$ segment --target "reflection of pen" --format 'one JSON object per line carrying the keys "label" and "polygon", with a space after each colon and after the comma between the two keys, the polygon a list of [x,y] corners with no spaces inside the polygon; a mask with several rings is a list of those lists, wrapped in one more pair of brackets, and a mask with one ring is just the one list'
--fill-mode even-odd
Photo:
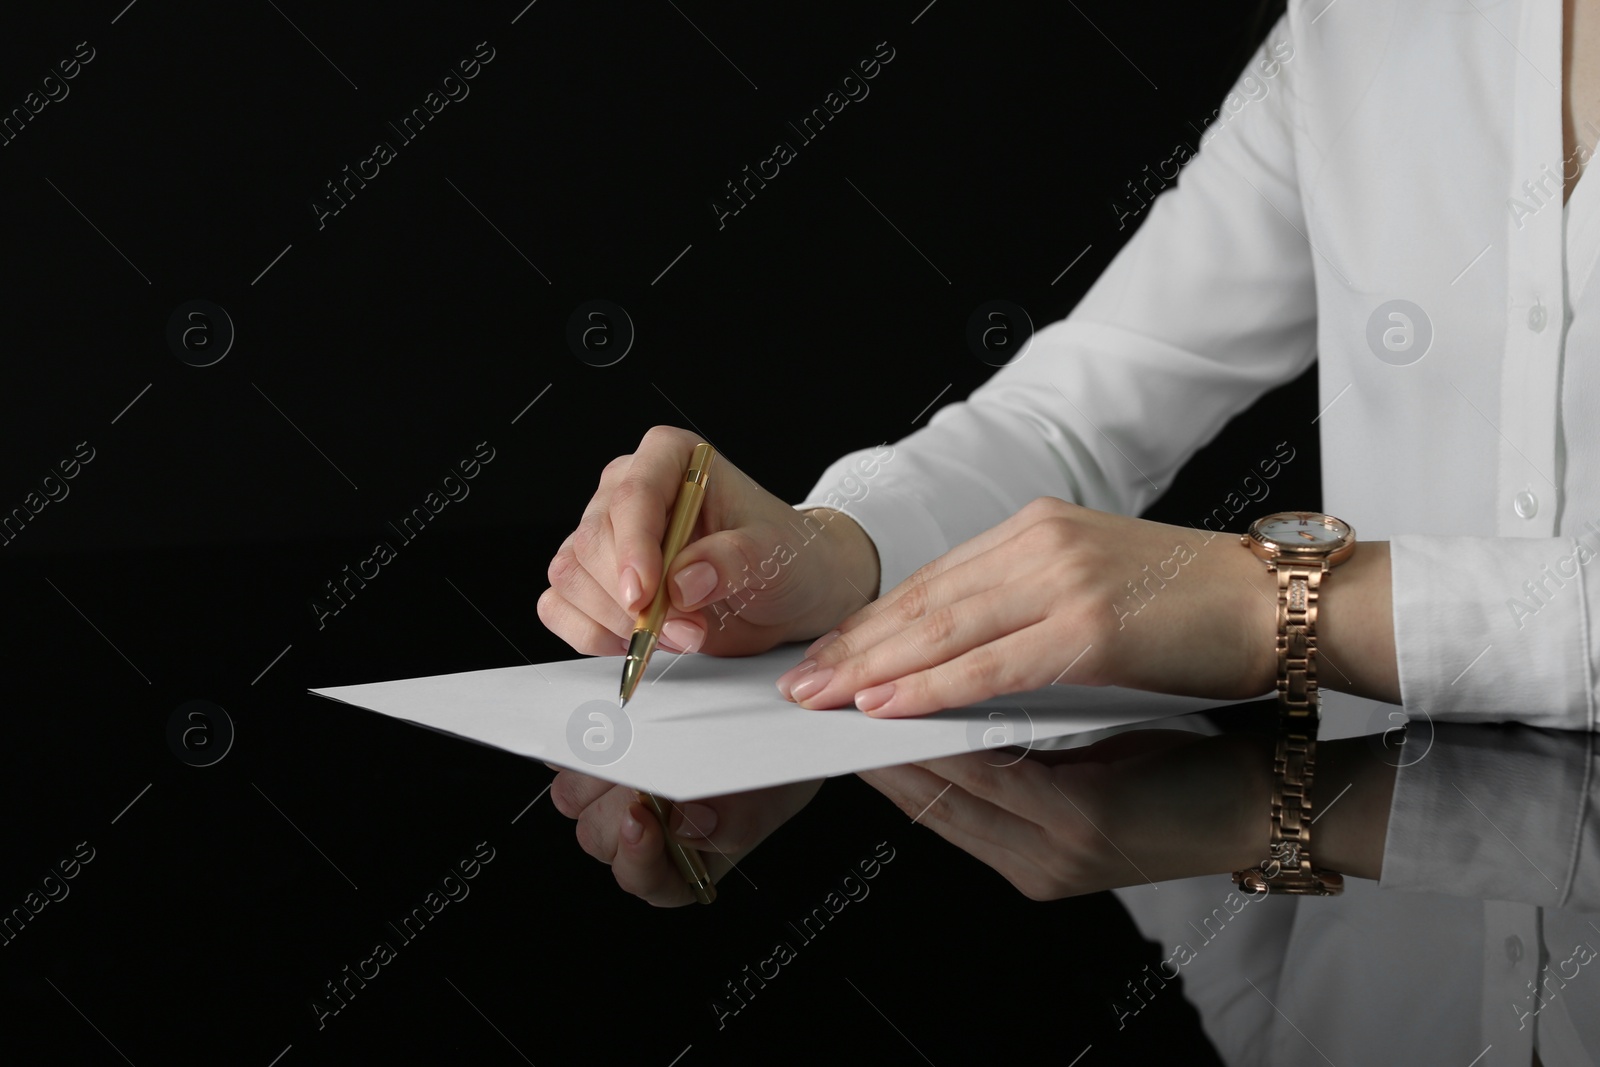
{"label": "reflection of pen", "polygon": [[[708,472],[715,453],[708,443],[696,445],[679,491],[663,542],[661,575],[653,600],[637,619],[624,663],[618,704],[623,707],[632,696],[658,643],[669,601],[666,575],[676,556],[689,540],[705,495]],[[673,841],[670,826],[672,802],[647,792],[638,792],[639,799],[657,815],[675,864],[701,904],[709,904],[715,899],[716,890],[698,851]]]}

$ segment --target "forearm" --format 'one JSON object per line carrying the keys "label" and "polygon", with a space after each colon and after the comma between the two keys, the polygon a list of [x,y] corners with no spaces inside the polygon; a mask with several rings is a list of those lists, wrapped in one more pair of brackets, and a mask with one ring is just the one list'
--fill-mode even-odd
{"label": "forearm", "polygon": [[1321,588],[1317,630],[1318,658],[1318,683],[1322,687],[1397,704],[1401,703],[1393,615],[1392,580],[1388,541],[1359,542],[1354,555],[1327,576]]}

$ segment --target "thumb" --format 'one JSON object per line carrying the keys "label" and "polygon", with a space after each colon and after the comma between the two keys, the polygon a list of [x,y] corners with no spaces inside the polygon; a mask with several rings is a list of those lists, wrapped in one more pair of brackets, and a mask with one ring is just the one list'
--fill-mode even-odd
{"label": "thumb", "polygon": [[680,612],[692,612],[708,604],[750,589],[764,588],[771,579],[761,576],[762,564],[766,561],[769,574],[774,570],[746,530],[728,530],[716,532],[696,540],[678,554],[666,579],[672,606]]}

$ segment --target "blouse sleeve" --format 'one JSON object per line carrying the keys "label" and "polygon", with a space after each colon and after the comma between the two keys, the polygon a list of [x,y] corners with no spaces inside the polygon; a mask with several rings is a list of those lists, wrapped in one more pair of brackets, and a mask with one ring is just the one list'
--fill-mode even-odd
{"label": "blouse sleeve", "polygon": [[1395,638],[1401,697],[1408,716],[1469,722],[1516,721],[1534,726],[1586,731],[1596,730],[1596,612],[1600,607],[1600,582],[1592,572],[1600,537],[1592,528],[1577,538],[1497,538],[1406,535],[1390,539]]}
{"label": "blouse sleeve", "polygon": [[1432,892],[1600,914],[1600,752],[1595,733],[1538,729],[1519,725],[1473,725],[1444,723],[1411,727],[1404,750],[1426,744],[1423,755],[1398,767],[1379,887]]}
{"label": "blouse sleeve", "polygon": [[800,508],[829,506],[853,517],[875,542],[881,562],[881,591],[886,592],[923,564],[1010,516],[1034,498],[1049,495],[1105,511],[1136,515],[1156,499],[1188,458],[1266,391],[1294,379],[1314,360],[1316,300],[1293,145],[1294,49],[1285,15],[1249,62],[1175,185],[1155,196],[1140,227],[1067,318],[1037,331],[1028,347],[965,400],[947,404],[925,426],[889,447],[851,452],[828,467]]}

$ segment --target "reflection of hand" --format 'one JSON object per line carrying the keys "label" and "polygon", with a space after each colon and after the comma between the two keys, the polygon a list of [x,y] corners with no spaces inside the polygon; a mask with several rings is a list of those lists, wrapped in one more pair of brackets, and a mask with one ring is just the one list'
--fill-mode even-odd
{"label": "reflection of hand", "polygon": [[[669,907],[692,903],[695,898],[666,850],[662,829],[654,813],[638,801],[635,790],[575,772],[552,767],[559,771],[551,786],[551,800],[562,814],[577,820],[576,835],[583,850],[610,866],[620,888],[659,907]],[[674,840],[704,852],[703,860],[714,881],[718,881],[740,860],[813,798],[823,782],[815,780],[685,803],[674,818]]]}
{"label": "reflection of hand", "polygon": [[844,621],[837,639],[813,645],[810,658],[779,679],[779,689],[808,708],[836,707],[853,701],[872,714],[889,717],[920,715],[1065,680],[1073,684],[1108,685],[1226,699],[1250,699],[1275,686],[1275,581],[1264,565],[1229,536],[1211,538],[1195,530],[1088,509],[1053,498],[1040,498],[997,526],[959,545]]}
{"label": "reflection of hand", "polygon": [[[1262,735],[1232,734],[1204,737],[1185,731],[1152,729],[1126,732],[1082,748],[1038,752],[1008,764],[993,752],[977,752],[858,774],[906,813],[997,871],[1030,899],[1045,900],[1168,879],[1230,873],[1263,862],[1269,837],[1273,739]],[[1379,878],[1393,787],[1393,768],[1372,757],[1363,737],[1319,744],[1316,798],[1322,805],[1311,841],[1316,864],[1354,877]],[[1332,804],[1346,784],[1349,794]]]}
{"label": "reflection of hand", "polygon": [[1267,843],[1266,821],[1270,795],[1270,750],[1258,738],[1241,735],[1206,737],[1177,730],[1142,730],[1117,735],[1085,748],[1050,751],[1000,767],[993,752],[978,752],[858,774],[909,815],[996,870],[1031,900],[1048,900],[1111,888],[1205,874],[1227,873],[1255,862]]}

